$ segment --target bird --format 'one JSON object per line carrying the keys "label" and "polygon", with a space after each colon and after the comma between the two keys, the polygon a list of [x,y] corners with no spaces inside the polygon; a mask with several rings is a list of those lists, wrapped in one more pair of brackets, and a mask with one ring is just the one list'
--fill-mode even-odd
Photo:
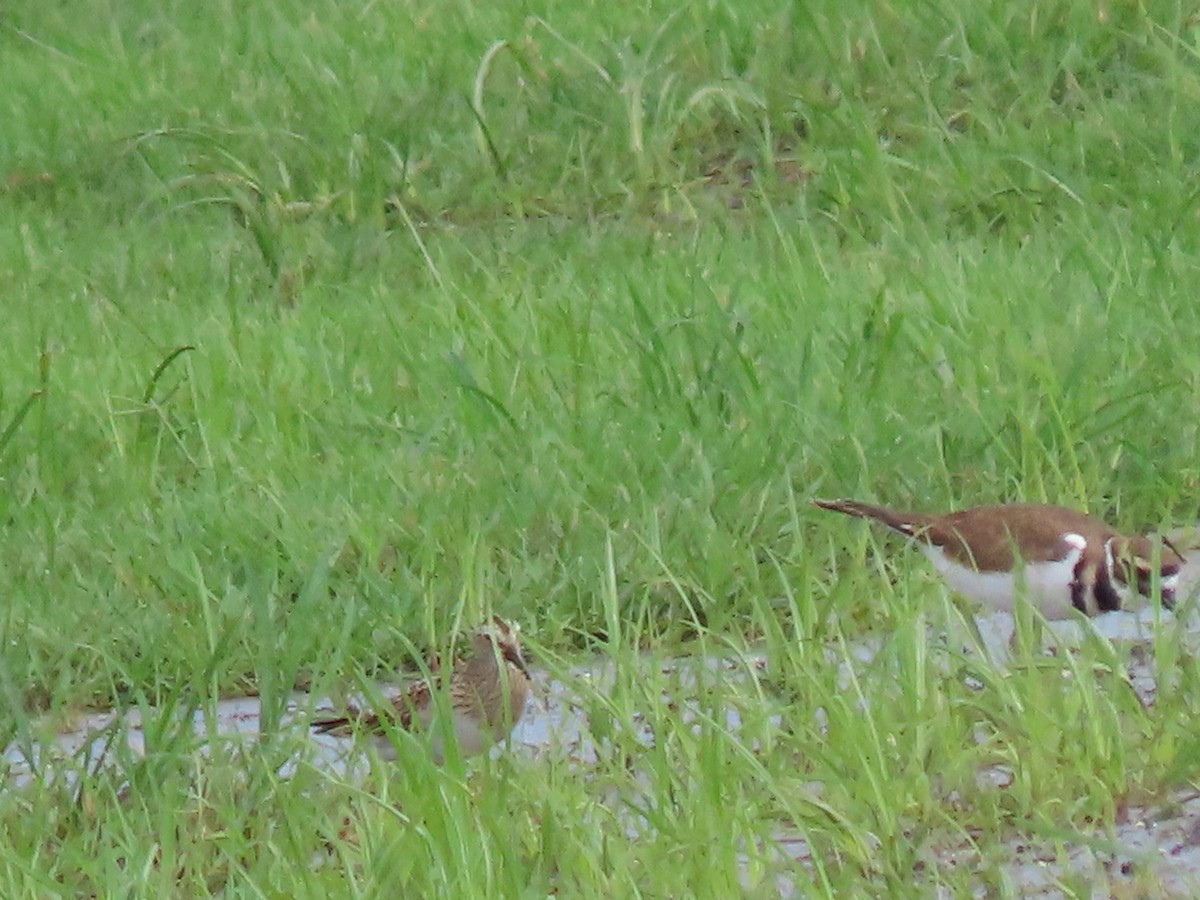
{"label": "bird", "polygon": [[[533,683],[518,638],[519,626],[496,616],[473,632],[467,651],[453,661],[447,683],[435,660],[431,667],[432,680],[418,680],[379,712],[351,708],[345,715],[317,720],[310,724],[315,733],[343,737],[366,735],[383,760],[396,760],[398,751],[388,735],[390,727],[428,735],[432,757],[437,764],[444,762],[443,731],[436,719],[443,706],[449,711],[459,751],[466,757],[479,754],[508,736],[523,714]],[[439,703],[439,691],[448,691],[447,703]]]}
{"label": "bird", "polygon": [[1128,607],[1138,598],[1149,598],[1156,579],[1163,608],[1172,609],[1184,560],[1167,539],[1123,535],[1102,520],[1068,507],[1030,503],[991,504],[940,514],[914,513],[848,499],[812,500],[817,507],[875,521],[913,539],[953,590],[993,611],[1012,612],[1018,596],[1023,596],[1049,620],[1066,619],[1076,611],[1090,617]]}

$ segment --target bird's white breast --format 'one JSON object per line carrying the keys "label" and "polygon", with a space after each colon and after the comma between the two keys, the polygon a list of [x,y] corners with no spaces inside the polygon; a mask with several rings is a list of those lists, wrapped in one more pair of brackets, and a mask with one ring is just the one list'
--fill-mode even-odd
{"label": "bird's white breast", "polygon": [[953,590],[993,611],[1012,612],[1017,596],[1024,596],[1048,619],[1067,618],[1073,608],[1071,600],[1071,586],[1075,578],[1075,569],[1087,546],[1086,540],[1080,535],[1072,533],[1063,537],[1071,549],[1061,560],[1026,563],[1013,571],[979,571],[950,558],[937,546],[921,544],[921,549]]}
{"label": "bird's white breast", "polygon": [[[465,757],[479,754],[489,747],[495,740],[494,736],[487,732],[474,717],[467,715],[462,710],[453,710],[451,722],[459,752]],[[432,703],[417,711],[411,734],[419,741],[427,744],[433,763],[443,765],[445,756],[444,735],[442,730],[446,725],[436,717],[436,706]],[[382,761],[395,761],[398,757],[397,748],[393,741],[393,736],[385,732],[370,735],[370,739]]]}
{"label": "bird's white breast", "polygon": [[[480,754],[494,743],[495,738],[485,727],[474,711],[451,704],[449,711],[455,741],[462,756],[467,757]],[[432,708],[422,716],[421,728],[428,736],[434,761],[439,765],[444,762],[445,752],[443,729],[446,723],[439,721]]]}

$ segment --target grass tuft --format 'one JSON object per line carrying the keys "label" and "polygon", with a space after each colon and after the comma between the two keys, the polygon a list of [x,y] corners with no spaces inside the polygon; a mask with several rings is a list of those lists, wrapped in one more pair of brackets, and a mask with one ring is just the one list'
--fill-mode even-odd
{"label": "grass tuft", "polygon": [[[1171,623],[1138,650],[1089,638],[1073,653],[989,664],[919,558],[862,527],[809,510],[810,496],[843,494],[928,510],[1016,499],[1078,505],[1131,532],[1195,522],[1200,365],[1197,17],[1174,4],[927,3],[919,11],[879,2],[598,4],[342,3],[242,5],[84,1],[13,8],[0,23],[0,353],[1,729],[25,755],[86,711],[118,707],[142,714],[145,753],[123,749],[127,725],[110,726],[115,768],[78,756],[0,792],[0,895],[409,893],[610,895],[1016,893],[1033,889],[1015,845],[1035,846],[1065,891],[1181,891],[1149,853],[1130,877],[1076,860],[1125,852],[1116,836],[1130,817],[1186,807],[1179,794],[1195,780],[1196,658]],[[321,769],[287,707],[296,685],[336,694],[385,676],[491,612],[514,618],[587,722],[588,757],[563,744],[475,764],[376,770],[371,784]],[[258,694],[264,735],[252,745],[194,734],[190,723],[223,696]],[[1154,700],[1141,703],[1128,674],[1151,666]],[[678,655],[727,660],[696,674]]]}

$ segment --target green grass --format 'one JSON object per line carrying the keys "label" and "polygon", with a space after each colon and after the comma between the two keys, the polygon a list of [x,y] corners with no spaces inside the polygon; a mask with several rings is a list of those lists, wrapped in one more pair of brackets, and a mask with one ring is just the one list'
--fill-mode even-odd
{"label": "green grass", "polygon": [[[109,773],[89,775],[79,796],[57,785],[0,794],[0,894],[362,894],[449,891],[457,895],[730,895],[747,854],[751,894],[768,896],[780,871],[814,892],[852,896],[968,889],[973,874],[937,863],[940,842],[973,842],[987,882],[1004,891],[998,840],[1018,832],[1052,840],[1101,840],[1124,804],[1160,797],[1195,778],[1196,661],[1173,633],[1155,640],[1165,687],[1144,711],[1112,671],[1122,656],[1090,642],[1074,657],[997,674],[927,641],[946,619],[942,596],[914,554],[882,559],[867,528],[810,510],[809,496],[843,494],[927,508],[1011,499],[1069,502],[1132,530],[1196,522],[1200,325],[1200,19],[1175,3],[809,4],[355,3],[85,3],[27,5],[0,15],[0,479],[3,733],[27,740],[85,708],[160,707],[159,737],[124,787]],[[544,757],[394,774],[364,788],[303,767],[291,780],[276,774],[305,738],[282,732],[257,748],[204,755],[170,712],[253,689],[274,712],[296,680],[329,690],[494,611],[516,618],[557,672],[598,652],[623,664],[610,694],[576,684],[609,750],[594,765]],[[660,656],[764,647],[769,675],[680,686],[658,670]],[[828,659],[869,634],[885,648],[845,686]],[[803,835],[815,850],[811,867],[773,862],[759,843],[781,832]],[[698,704],[698,725],[657,704],[662,689]],[[979,786],[980,768],[1001,763],[1014,773],[1005,790]],[[633,722],[640,713],[659,739],[644,748]],[[307,861],[329,841],[332,863],[312,872]],[[724,727],[726,706],[742,711],[744,731]],[[345,814],[357,821],[354,842],[337,837]]]}

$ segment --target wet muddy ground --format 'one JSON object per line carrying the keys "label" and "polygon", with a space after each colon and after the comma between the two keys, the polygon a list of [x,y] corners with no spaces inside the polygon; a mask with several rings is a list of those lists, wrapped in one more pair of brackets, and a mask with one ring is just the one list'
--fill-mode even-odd
{"label": "wet muddy ground", "polygon": [[[1060,880],[1069,875],[1103,887],[1095,896],[1109,896],[1109,886],[1127,883],[1136,896],[1138,884],[1150,884],[1168,896],[1200,897],[1200,792],[1183,787],[1169,801],[1153,808],[1127,808],[1111,834],[1080,835],[1078,842],[1055,843],[1017,834],[986,851],[988,870],[1002,872],[1008,891],[1025,897],[1065,897]],[[79,772],[92,771],[123,755],[113,751],[119,741],[125,756],[143,754],[146,748],[138,711],[85,715],[45,745],[16,741],[4,750],[7,790],[19,790],[37,777],[76,780]],[[600,690],[613,675],[609,666],[579,665],[561,679],[539,676],[543,687],[541,701],[532,701],[509,741],[510,751],[535,759],[553,754],[585,767],[596,758],[597,747],[582,704],[575,702],[575,687],[584,682]],[[251,741],[259,732],[259,699],[251,697],[219,701],[212,723],[202,711],[194,713],[194,727],[198,737],[240,736]],[[349,741],[313,735],[310,761],[339,777],[352,777],[366,761]],[[1114,641],[1145,640],[1152,626],[1151,616],[1119,613],[1096,620],[1097,631]],[[930,846],[930,863],[943,867],[980,868],[981,852],[965,838]],[[1003,658],[1012,625],[1007,615],[980,618],[980,632],[990,654]],[[1151,703],[1157,686],[1148,654],[1132,654],[1129,678],[1144,703]],[[809,848],[800,836],[779,832],[772,853],[803,871],[809,864]],[[682,659],[665,663],[679,672],[698,667],[727,668],[735,678],[749,666],[766,670],[765,657],[739,661]],[[283,727],[304,728],[314,704],[310,695],[294,695]],[[795,880],[785,875],[776,879],[780,896],[797,896],[808,877],[797,871]],[[849,649],[856,662],[870,661],[876,647],[866,642]],[[1006,785],[1006,773],[1000,770],[980,774],[1002,791]],[[727,710],[727,726],[736,732],[739,722],[737,710]],[[991,896],[996,885],[979,883],[977,897]],[[635,839],[640,825],[631,820],[626,828]],[[686,715],[688,698],[672,699]],[[1200,644],[1200,635],[1190,628],[1188,633]],[[675,681],[686,688],[687,676]],[[1065,623],[1067,632],[1079,625]]]}

